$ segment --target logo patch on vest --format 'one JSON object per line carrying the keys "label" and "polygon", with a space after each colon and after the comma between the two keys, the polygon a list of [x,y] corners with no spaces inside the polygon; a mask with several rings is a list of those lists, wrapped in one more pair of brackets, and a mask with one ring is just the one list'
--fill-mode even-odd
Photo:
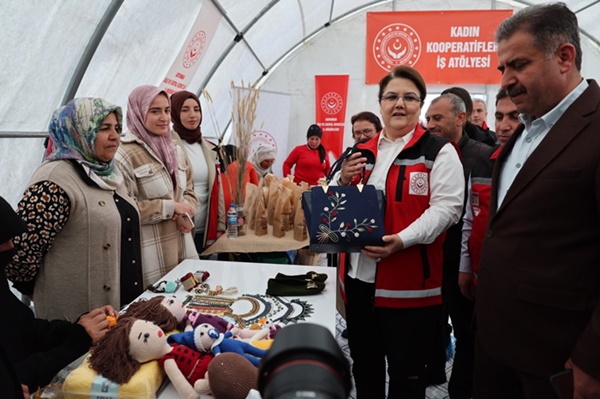
{"label": "logo patch on vest", "polygon": [[473,214],[474,216],[478,216],[481,211],[480,207],[479,198],[479,193],[475,192],[472,192],[471,195],[471,202]]}
{"label": "logo patch on vest", "polygon": [[409,187],[409,194],[415,195],[426,196],[428,195],[428,174],[424,172],[411,172],[409,176],[410,176]]}

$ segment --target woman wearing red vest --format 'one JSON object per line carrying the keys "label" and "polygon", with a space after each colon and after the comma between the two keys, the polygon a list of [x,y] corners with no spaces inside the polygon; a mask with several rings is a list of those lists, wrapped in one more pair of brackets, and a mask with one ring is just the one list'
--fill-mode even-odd
{"label": "woman wearing red vest", "polygon": [[353,362],[353,372],[358,398],[386,398],[386,360],[389,377],[388,398],[425,398],[426,384],[424,376],[431,349],[434,343],[434,327],[441,316],[442,245],[445,230],[458,221],[461,214],[464,195],[464,180],[461,163],[455,147],[448,140],[432,135],[419,125],[419,117],[426,94],[426,85],[418,71],[408,66],[398,66],[379,82],[379,102],[384,128],[382,132],[357,148],[371,151],[375,156],[375,164],[366,164],[367,158],[360,153],[353,154],[343,162],[341,170],[333,179],[339,185],[357,184],[363,174],[365,182],[386,193],[384,246],[367,246],[359,253],[350,254],[344,273],[343,286],[345,294],[349,345]]}

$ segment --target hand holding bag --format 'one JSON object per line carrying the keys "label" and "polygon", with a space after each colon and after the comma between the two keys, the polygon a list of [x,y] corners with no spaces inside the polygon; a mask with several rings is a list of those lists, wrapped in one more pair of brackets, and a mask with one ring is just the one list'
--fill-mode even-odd
{"label": "hand holding bag", "polygon": [[353,186],[317,186],[302,194],[302,203],[309,235],[309,251],[315,253],[360,252],[363,247],[369,245],[384,245],[382,238],[385,234],[383,225],[384,215],[384,196],[382,190],[376,190],[374,186],[360,184]]}

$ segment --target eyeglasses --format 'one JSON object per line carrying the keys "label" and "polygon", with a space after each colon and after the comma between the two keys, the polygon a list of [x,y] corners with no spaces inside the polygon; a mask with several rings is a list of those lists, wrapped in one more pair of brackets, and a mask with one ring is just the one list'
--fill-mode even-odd
{"label": "eyeglasses", "polygon": [[380,98],[384,101],[389,102],[397,102],[399,98],[402,98],[404,103],[407,104],[411,104],[420,103],[421,99],[415,95],[410,93],[405,95],[401,96],[397,93],[395,93],[391,92],[386,94]]}
{"label": "eyeglasses", "polygon": [[370,134],[375,130],[371,129],[365,129],[361,131],[359,130],[357,130],[353,131],[353,135],[357,136],[362,135],[368,135]]}

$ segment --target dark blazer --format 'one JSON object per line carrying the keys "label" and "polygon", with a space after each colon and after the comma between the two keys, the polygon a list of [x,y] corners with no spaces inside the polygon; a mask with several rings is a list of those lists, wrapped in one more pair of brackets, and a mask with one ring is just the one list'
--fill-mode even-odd
{"label": "dark blazer", "polygon": [[484,351],[493,358],[513,368],[538,376],[545,377],[564,369],[563,365],[570,356],[581,369],[600,380],[600,86],[590,79],[588,88],[565,112],[529,157],[509,189],[500,208],[496,211],[499,168],[513,148],[516,138],[524,131],[521,125],[501,152],[494,168],[488,229],[483,243],[476,305],[478,339]]}
{"label": "dark blazer", "polygon": [[[92,343],[92,339],[87,333],[83,326],[60,320],[49,321],[35,318],[33,312],[11,292],[5,274],[5,266],[17,250],[0,252],[0,319],[2,323],[0,330],[0,398],[23,398],[21,384],[27,385],[32,396],[38,387],[43,387],[64,367],[87,352]],[[25,224],[4,199],[0,196],[0,244],[25,231]]]}

